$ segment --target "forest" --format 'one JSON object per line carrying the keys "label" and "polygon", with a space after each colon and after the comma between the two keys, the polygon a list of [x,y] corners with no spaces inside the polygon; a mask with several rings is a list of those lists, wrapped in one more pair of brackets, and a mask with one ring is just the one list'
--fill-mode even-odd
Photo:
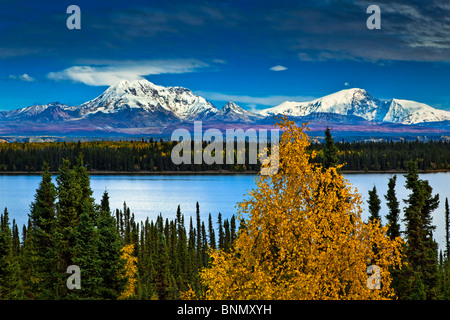
{"label": "forest", "polygon": [[[303,131],[286,122],[280,148],[280,173],[270,176],[261,176],[253,196],[239,204],[240,212],[229,220],[209,215],[208,222],[200,219],[200,206],[196,204],[196,216],[185,219],[179,206],[174,220],[169,220],[160,215],[154,220],[137,221],[125,202],[122,209],[110,210],[108,192],[104,193],[99,205],[92,196],[87,159],[100,159],[93,156],[122,148],[167,151],[168,145],[161,142],[125,142],[123,146],[110,142],[36,145],[20,144],[4,153],[22,155],[24,164],[30,154],[46,154],[57,169],[56,183],[52,182],[52,166],[43,160],[42,178],[30,208],[28,224],[20,230],[6,207],[0,217],[0,300],[121,299],[382,299],[429,300],[450,298],[450,212],[447,197],[445,201],[446,245],[440,251],[433,237],[432,213],[441,201],[427,181],[419,178],[419,162],[412,160],[406,162],[406,188],[411,191],[404,208],[404,220],[400,221],[400,202],[395,193],[396,176],[388,180],[388,193],[379,196],[375,188],[369,192],[369,220],[363,222],[358,212],[358,199],[343,182],[340,164],[343,144],[335,143],[329,131],[325,131],[326,139],[320,150],[313,151]],[[368,265],[381,266],[381,288],[373,290],[366,285]],[[67,268],[75,264],[81,271],[81,287],[74,289],[69,286]],[[381,226],[380,196],[386,198],[389,211],[386,217],[387,225]],[[418,143],[419,148],[432,150],[442,142],[426,144]],[[78,152],[73,161],[66,157],[69,152]],[[415,143],[398,144],[406,150]],[[396,145],[387,143],[378,152]],[[400,222],[405,223],[405,231],[400,232]],[[322,157],[320,161],[312,156],[315,152]],[[249,218],[240,219],[242,212]],[[9,159],[2,153],[2,161]]]}
{"label": "forest", "polygon": [[[249,164],[248,157],[248,141],[245,148],[246,152],[245,164],[237,164],[237,158],[236,151],[234,164],[217,164],[185,164],[175,165],[171,160],[171,151],[177,142],[149,139],[123,141],[58,142],[26,142],[0,143],[0,172],[33,172],[40,171],[44,162],[48,163],[52,172],[56,173],[63,159],[69,159],[72,163],[81,152],[89,172],[102,171],[146,172],[185,171],[191,171],[195,172],[224,170],[234,172],[256,172],[260,170],[260,163],[254,164]],[[344,165],[342,170],[363,171],[397,171],[406,172],[408,160],[413,160],[417,162],[419,170],[433,171],[450,169],[450,142],[443,140],[426,142],[418,141],[350,142],[338,141],[338,162]],[[325,143],[312,142],[307,151],[318,151],[314,161],[319,163],[323,162]],[[226,143],[223,149],[225,158],[226,150]]]}
{"label": "forest", "polygon": [[[191,288],[197,292],[202,290],[198,272],[209,264],[209,249],[229,250],[237,234],[235,217],[223,220],[220,213],[213,221],[210,213],[207,223],[200,220],[200,209],[197,202],[195,222],[190,218],[188,224],[179,206],[175,220],[164,219],[161,214],[155,221],[136,221],[125,202],[123,208],[112,211],[109,206],[109,194],[105,191],[99,205],[94,202],[89,183],[89,177],[81,159],[72,167],[68,160],[64,160],[60,169],[56,186],[52,183],[48,165],[44,165],[42,179],[31,206],[28,225],[22,228],[21,237],[15,220],[10,221],[7,207],[1,215],[0,232],[0,299],[51,299],[126,299],[131,297],[137,299],[179,299],[182,292]],[[72,264],[79,266],[82,271],[82,284],[80,290],[69,290],[66,286],[66,267]]]}

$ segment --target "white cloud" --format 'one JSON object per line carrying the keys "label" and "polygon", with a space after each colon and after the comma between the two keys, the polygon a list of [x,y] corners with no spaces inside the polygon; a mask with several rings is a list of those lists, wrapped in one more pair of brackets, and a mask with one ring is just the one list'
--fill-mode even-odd
{"label": "white cloud", "polygon": [[282,71],[287,70],[287,68],[283,66],[279,65],[277,65],[272,67],[271,66],[270,70],[275,71]]}
{"label": "white cloud", "polygon": [[169,73],[185,73],[194,72],[199,69],[208,67],[209,65],[201,61],[190,59],[183,60],[179,59],[177,60],[155,60],[133,61],[97,61],[99,62],[91,61],[90,65],[77,66],[73,66],[57,72],[51,72],[47,74],[47,78],[57,81],[70,80],[76,82],[80,82],[92,86],[108,86],[122,80],[142,80],[146,75]]}
{"label": "white cloud", "polygon": [[350,83],[346,82],[345,81],[344,86],[348,87],[350,85],[348,84]]}
{"label": "white cloud", "polygon": [[14,75],[10,75],[9,74],[8,79],[14,80],[18,80],[27,82],[31,82],[35,81],[35,79],[27,74],[26,73],[18,76]]}
{"label": "white cloud", "polygon": [[299,102],[310,101],[315,99],[315,97],[307,96],[285,96],[279,95],[273,96],[259,97],[255,97],[244,95],[232,95],[215,92],[197,91],[196,90],[195,94],[202,96],[210,100],[227,101],[233,101],[236,103],[240,103],[244,104],[249,107],[254,109],[256,105],[275,106],[280,104],[286,101],[294,101]]}

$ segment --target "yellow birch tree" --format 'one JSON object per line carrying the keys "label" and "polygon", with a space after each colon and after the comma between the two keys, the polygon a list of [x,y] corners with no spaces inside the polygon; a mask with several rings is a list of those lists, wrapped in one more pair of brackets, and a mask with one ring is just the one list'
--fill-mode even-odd
{"label": "yellow birch tree", "polygon": [[[206,288],[205,299],[385,299],[395,297],[390,285],[391,279],[388,267],[401,267],[401,238],[392,240],[386,235],[387,227],[381,227],[379,221],[363,222],[361,216],[361,197],[337,171],[339,166],[325,169],[320,165],[311,163],[310,158],[315,156],[314,152],[308,153],[306,149],[310,143],[306,132],[306,124],[297,127],[294,122],[282,117],[277,124],[283,132],[279,146],[279,171],[270,175],[260,175],[256,177],[256,188],[249,192],[247,199],[238,204],[240,218],[246,225],[240,231],[231,252],[211,251],[212,265],[201,272],[202,283]],[[366,273],[370,265],[376,266],[381,280],[378,290],[374,284],[376,276]]]}
{"label": "yellow birch tree", "polygon": [[133,256],[134,244],[128,244],[121,249],[122,253],[121,258],[126,261],[124,268],[125,269],[124,276],[128,278],[128,281],[125,290],[119,297],[119,299],[128,299],[135,295],[137,278],[136,280],[137,268],[137,257]]}

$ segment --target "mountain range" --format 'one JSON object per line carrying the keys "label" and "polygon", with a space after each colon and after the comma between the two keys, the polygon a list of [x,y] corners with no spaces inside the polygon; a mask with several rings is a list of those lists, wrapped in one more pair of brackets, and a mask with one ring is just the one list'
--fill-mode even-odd
{"label": "mountain range", "polygon": [[433,108],[423,103],[408,100],[396,99],[383,100],[375,98],[363,89],[355,88],[343,90],[308,102],[299,102],[287,101],[277,106],[255,112],[247,111],[231,101],[219,109],[207,100],[188,89],[180,87],[167,87],[156,85],[146,80],[128,81],[124,80],[111,86],[99,96],[78,106],[70,106],[56,102],[43,105],[35,105],[16,110],[0,112],[0,135],[95,135],[99,136],[118,135],[166,134],[178,127],[192,128],[192,121],[202,120],[204,129],[209,127],[222,128],[269,128],[274,120],[274,116],[284,114],[302,121],[308,121],[311,130],[322,131],[326,125],[332,127],[335,132],[343,132],[424,133],[441,135],[450,134],[450,112]]}

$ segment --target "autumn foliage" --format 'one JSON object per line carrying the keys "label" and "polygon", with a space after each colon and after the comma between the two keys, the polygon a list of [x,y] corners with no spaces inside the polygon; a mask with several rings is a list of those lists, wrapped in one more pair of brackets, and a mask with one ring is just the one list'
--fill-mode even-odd
{"label": "autumn foliage", "polygon": [[[306,151],[310,143],[306,132],[306,125],[298,126],[292,121],[282,118],[277,125],[283,130],[279,147],[279,169],[277,173],[265,176],[261,175],[256,177],[256,187],[239,206],[239,215],[244,224],[239,233],[233,249],[226,252],[218,250],[211,250],[211,267],[203,270],[201,274],[202,283],[206,287],[205,298],[210,299],[382,299],[395,297],[390,286],[391,278],[389,270],[400,267],[402,240],[398,237],[392,240],[386,235],[387,226],[381,227],[378,220],[364,222],[361,217],[361,197],[337,170],[339,166],[326,169],[310,160],[315,157],[315,153]],[[381,271],[381,289],[370,289],[367,284],[369,276],[366,271],[370,265],[377,265]]]}
{"label": "autumn foliage", "polygon": [[128,244],[123,247],[121,251],[122,251],[121,259],[126,261],[124,268],[125,272],[124,273],[124,277],[127,277],[127,282],[125,291],[123,291],[119,297],[119,299],[129,299],[135,295],[137,278],[136,279],[137,273],[137,258],[133,255],[134,249],[134,244]]}

